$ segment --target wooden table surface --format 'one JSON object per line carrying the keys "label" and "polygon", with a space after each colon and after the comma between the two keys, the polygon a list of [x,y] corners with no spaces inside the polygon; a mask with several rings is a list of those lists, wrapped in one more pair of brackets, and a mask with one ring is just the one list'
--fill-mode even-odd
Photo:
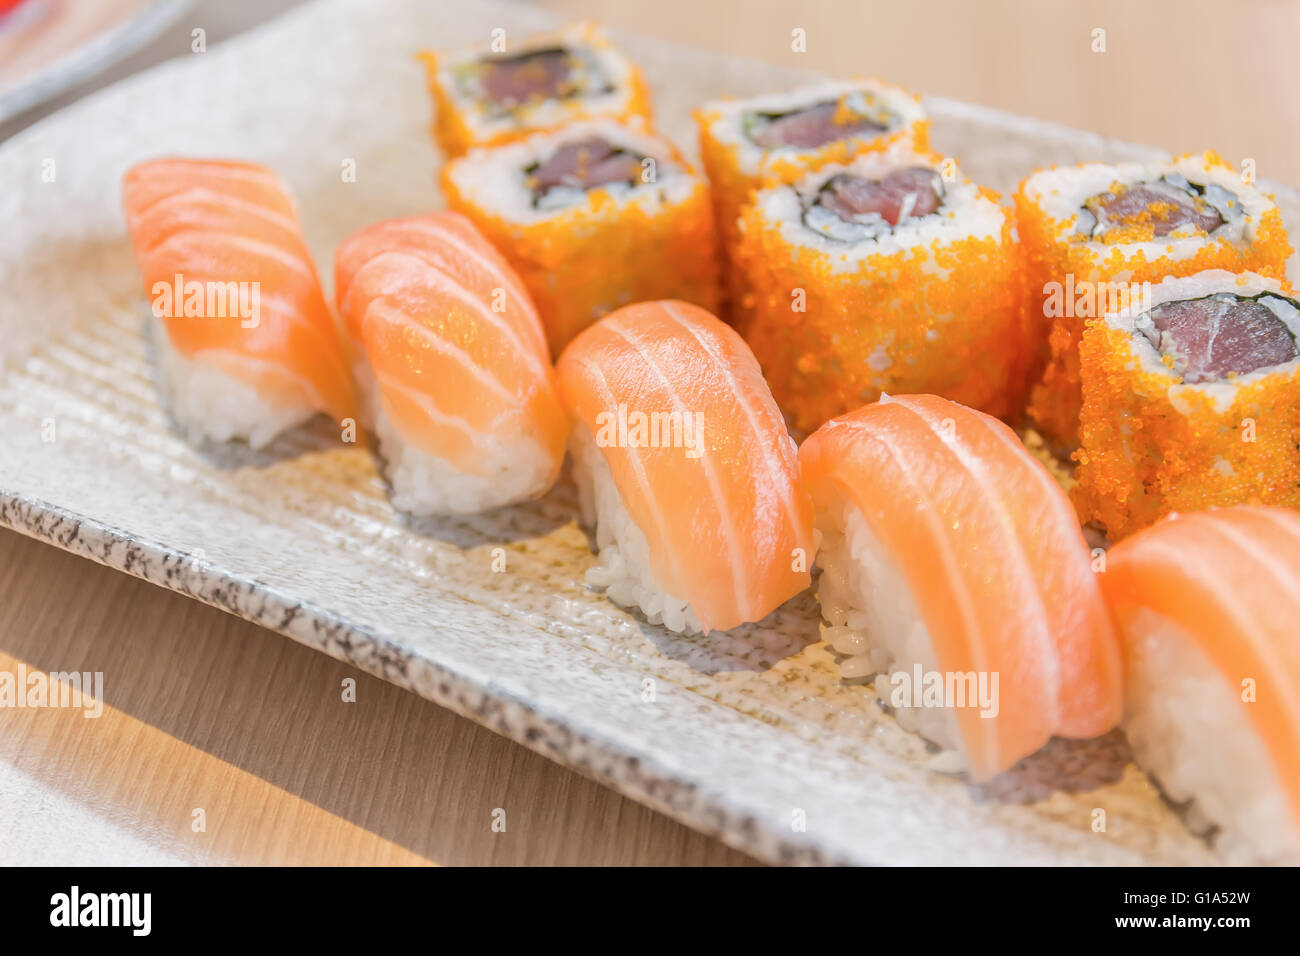
{"label": "wooden table surface", "polygon": [[[170,863],[708,864],[744,862],[746,858],[449,712],[302,645],[204,605],[6,530],[0,532],[0,672],[73,670],[105,673],[103,715],[92,719],[73,709],[0,709],[0,863]],[[357,679],[356,703],[343,703],[340,687],[347,676]],[[506,832],[491,829],[496,808],[506,810]],[[203,810],[204,832],[194,830],[194,810]]]}
{"label": "wooden table surface", "polygon": [[[609,26],[724,53],[823,71],[841,77],[872,75],[898,82],[920,93],[947,96],[1177,152],[1213,149],[1235,164],[1253,158],[1258,176],[1300,186],[1300,8],[1295,0],[661,0],[651,3],[580,0],[547,0],[542,5],[569,16],[593,16]],[[793,31],[803,30],[805,52],[792,51]]]}
{"label": "wooden table surface", "polygon": [[[9,532],[0,530],[0,673],[19,669],[105,671],[104,714],[91,720],[72,710],[0,708],[0,863],[178,863],[711,864],[748,862],[746,858],[420,699],[244,621]],[[1215,147],[1232,161],[1253,157],[1260,175],[1300,184],[1300,58],[1300,4],[1275,0],[1092,0],[1009,0],[869,3],[850,0],[664,0],[650,5],[599,0],[544,0],[543,7],[674,41],[844,75],[877,74],[914,87],[1177,150]],[[290,0],[202,3],[177,28],[98,80],[103,83],[173,55],[195,22],[205,25],[212,43],[287,5]],[[357,680],[357,701],[343,704],[338,688],[349,675]],[[807,53],[789,49],[795,29],[806,31]],[[1106,30],[1106,53],[1092,52],[1094,29]],[[495,809],[506,809],[506,832],[491,828]],[[1,139],[40,114],[0,126]],[[92,83],[58,99],[56,107],[85,93]]]}

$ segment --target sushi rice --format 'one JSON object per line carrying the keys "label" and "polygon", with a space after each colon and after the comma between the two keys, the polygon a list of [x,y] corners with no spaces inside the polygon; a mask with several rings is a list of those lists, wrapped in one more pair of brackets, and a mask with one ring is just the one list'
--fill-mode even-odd
{"label": "sushi rice", "polygon": [[1300,614],[1300,515],[1295,510],[1249,504],[1172,516],[1116,544],[1107,554],[1107,569],[1098,576],[1120,635],[1125,660],[1126,686],[1123,725],[1136,762],[1155,779],[1171,802],[1183,806],[1189,827],[1211,839],[1216,850],[1230,863],[1300,863],[1300,649],[1295,640],[1295,623]]}
{"label": "sushi rice", "polygon": [[[160,157],[134,165],[123,176],[122,201],[135,258],[152,310],[149,332],[154,344],[159,382],[176,423],[194,441],[243,439],[256,449],[265,446],[280,432],[323,412],[340,427],[358,413],[345,347],[325,299],[315,265],[301,233],[296,207],[279,175],[268,168],[239,161]],[[232,294],[239,295],[240,308],[233,308]],[[163,293],[175,286],[174,297]]]}
{"label": "sushi rice", "polygon": [[394,425],[381,403],[370,366],[358,367],[358,382],[367,420],[371,422],[385,466],[383,470],[392,490],[391,502],[398,510],[417,516],[452,514],[471,514],[538,497],[549,489],[554,480],[554,458],[538,440],[524,436],[515,436],[506,442],[491,436],[480,436],[478,446],[483,455],[479,474],[458,468],[445,458],[425,451],[415,445]]}
{"label": "sushi rice", "polygon": [[[476,150],[446,165],[441,178],[449,207],[467,216],[504,254],[527,287],[542,317],[552,353],[556,357],[576,334],[607,313],[635,302],[677,298],[714,311],[719,294],[709,187],[674,146],[640,124],[585,120],[494,148]],[[582,187],[578,174],[586,165],[582,154],[597,144],[615,150],[631,175]],[[559,182],[539,193],[537,170],[576,150],[573,169]]]}
{"label": "sushi rice", "polygon": [[660,624],[679,633],[703,633],[700,621],[685,599],[666,593],[655,578],[651,567],[649,543],[626,509],[607,463],[589,427],[579,424],[573,430],[569,446],[572,457],[572,475],[578,488],[581,516],[585,526],[596,529],[597,564],[586,572],[585,579],[590,586],[602,589],[613,602],[626,608],[639,608],[651,624]]}
{"label": "sushi rice", "polygon": [[[577,22],[550,33],[531,35],[500,55],[477,49],[445,53],[422,53],[429,85],[437,109],[435,135],[446,156],[455,157],[474,147],[497,144],[577,120],[605,117],[614,119],[651,118],[647,87],[637,67],[610,43],[603,30],[594,22]],[[560,97],[531,96],[509,107],[492,103],[477,80],[479,64],[504,56],[519,57],[546,50],[563,50],[583,77],[582,89],[575,89]]]}
{"label": "sushi rice", "polygon": [[875,234],[851,240],[835,239],[807,225],[804,209],[828,181],[842,174],[852,174],[872,181],[907,166],[941,168],[943,157],[904,144],[864,155],[850,163],[823,166],[793,184],[765,189],[755,196],[751,228],[767,223],[791,248],[808,249],[826,262],[826,270],[832,274],[858,272],[862,260],[928,248],[935,242],[952,243],[966,238],[1001,239],[1007,216],[987,192],[955,170],[953,177],[942,181],[942,204],[937,214],[908,218]]}
{"label": "sushi rice", "polygon": [[[1131,286],[1212,269],[1257,272],[1282,279],[1292,247],[1275,201],[1216,154],[1207,151],[1154,162],[1117,164],[1092,163],[1039,170],[1025,178],[1015,196],[1017,230],[1024,260],[1026,322],[1039,328],[1036,338],[1041,344],[1028,406],[1029,416],[1057,451],[1069,451],[1077,444],[1081,393],[1078,347],[1087,318],[1065,309],[1052,316],[1043,304],[1049,286],[1092,284]],[[1121,196],[1134,187],[1153,187],[1174,201],[1151,202],[1142,214],[1131,212],[1103,225],[1085,203],[1094,197]],[[1212,226],[1216,216],[1222,222],[1208,232],[1189,221],[1161,236],[1155,232],[1156,214],[1166,216],[1179,202],[1208,216],[1203,225]]]}
{"label": "sushi rice", "polygon": [[1119,647],[1076,517],[1064,493],[1006,425],[982,413],[932,395],[889,397],[830,421],[806,440],[799,453],[802,476],[814,502],[821,538],[819,594],[825,639],[841,656],[841,676],[852,681],[875,676],[875,694],[896,709],[900,723],[946,750],[936,770],[965,770],[975,781],[987,780],[1043,747],[1052,737],[1091,738],[1113,729],[1122,715],[1122,670]]}
{"label": "sushi rice", "polygon": [[[1008,216],[993,194],[971,181],[941,157],[904,143],[842,163],[824,166],[794,183],[759,190],[742,215],[742,233],[734,259],[747,304],[738,323],[762,365],[779,405],[806,432],[885,393],[936,394],[1013,421],[1023,406],[1033,345],[1020,305],[1019,260]],[[878,213],[846,222],[821,205],[835,183],[846,181],[878,187],[891,176],[928,175],[924,191],[936,203],[932,211],[912,215],[914,191],[902,199],[896,223]],[[797,309],[791,296],[796,290],[803,295]]]}
{"label": "sushi rice", "polygon": [[[557,366],[560,391],[571,422],[569,445],[585,523],[594,528],[598,561],[587,582],[603,589],[616,604],[640,608],[650,621],[686,634],[722,631],[761,619],[808,586],[816,547],[811,499],[799,484],[797,451],[754,358],[739,335],[707,311],[682,301],[643,302],[614,312],[582,332],[566,350]],[[649,414],[695,415],[698,442],[676,441],[620,434],[609,426],[610,417],[623,408]]]}
{"label": "sushi rice", "polygon": [[[1294,292],[1286,282],[1261,274],[1209,270],[1186,277],[1171,277],[1153,286],[1141,306],[1121,308],[1089,322],[1078,350],[1082,400],[1074,502],[1084,522],[1096,522],[1115,541],[1169,513],[1252,502],[1300,508],[1300,456],[1296,456],[1296,435],[1300,433],[1300,314]],[[1283,361],[1254,366],[1264,342],[1257,326],[1250,346],[1232,356],[1241,363],[1226,374],[1202,374],[1189,381],[1177,368],[1180,345],[1165,355],[1153,344],[1152,316],[1161,307],[1217,297],[1270,303],[1275,332],[1290,342]],[[1245,335],[1225,318],[1203,353],[1208,360],[1231,342],[1242,342]]]}
{"label": "sushi rice", "polygon": [[600,188],[620,205],[635,205],[644,215],[653,216],[687,200],[699,187],[699,179],[691,175],[688,165],[671,144],[649,131],[643,124],[608,120],[576,121],[562,128],[488,150],[476,151],[472,156],[449,167],[448,180],[454,185],[455,194],[473,202],[472,208],[485,217],[495,217],[525,227],[549,221],[567,205],[584,205],[586,197],[577,189],[552,191],[568,193],[568,202],[533,202],[529,168],[565,143],[598,136],[619,147],[655,159],[654,183],[610,183]]}
{"label": "sushi rice", "polygon": [[[727,165],[743,177],[759,178],[798,175],[830,162],[844,162],[860,152],[897,142],[900,136],[921,149],[928,143],[928,121],[919,99],[905,89],[882,81],[866,79],[817,83],[793,90],[741,99],[724,99],[707,102],[696,113],[706,143],[731,154]],[[847,136],[817,147],[765,147],[754,141],[747,127],[755,114],[783,114],[825,102],[836,102],[853,111],[879,118],[886,129]]]}
{"label": "sushi rice", "polygon": [[1274,766],[1239,702],[1238,692],[1180,627],[1152,611],[1135,616],[1129,629],[1138,636],[1129,644],[1125,717],[1122,724],[1137,763],[1153,775],[1174,804],[1189,804],[1184,817],[1190,828],[1202,836],[1212,836],[1217,851],[1230,863],[1276,862],[1300,866],[1300,834]]}
{"label": "sushi rice", "polygon": [[[555,392],[554,377],[537,312],[506,263],[468,221],[450,212],[393,219],[373,224],[352,235],[336,250],[336,293],[367,421],[379,441],[395,508],[416,515],[472,513],[540,496],[552,485],[562,465],[567,424]],[[500,293],[500,309],[492,308],[492,298]]]}
{"label": "sushi rice", "polygon": [[[821,636],[844,659],[840,662],[840,674],[846,681],[872,677],[876,697],[888,705],[891,699],[890,674],[911,671],[918,665],[928,675],[939,671],[931,637],[904,576],[856,506],[846,500],[830,504],[816,519],[822,535],[817,564],[823,570],[816,587],[822,615]],[[900,726],[948,750],[943,769],[956,771],[968,769],[961,751],[961,738],[953,706],[903,706],[891,707]]]}
{"label": "sushi rice", "polygon": [[[729,304],[729,320],[743,330],[747,292],[738,270],[741,212],[756,190],[773,182],[790,183],[825,165],[850,162],[855,156],[905,142],[918,149],[927,148],[929,123],[918,97],[901,88],[878,80],[864,79],[813,84],[792,90],[741,99],[723,99],[705,103],[694,113],[699,132],[701,160],[709,180],[720,245],[719,252]],[[825,129],[828,139],[815,145],[763,145],[754,138],[756,118],[795,114],[825,104],[836,103],[835,122],[868,116],[881,127],[858,130],[845,123],[841,135]],[[820,140],[822,136],[814,136],[804,142]]]}
{"label": "sushi rice", "polygon": [[[1177,232],[1168,236],[1118,242],[1125,258],[1153,262],[1166,258],[1176,263],[1196,256],[1209,245],[1229,245],[1243,250],[1258,240],[1267,213],[1273,212],[1271,219],[1277,219],[1275,202],[1258,188],[1243,181],[1241,173],[1212,154],[1191,154],[1154,162],[1117,164],[1090,163],[1075,167],[1054,167],[1032,174],[1021,186],[1023,197],[1051,221],[1064,228],[1077,229],[1081,209],[1088,198],[1112,190],[1117,183],[1124,186],[1157,181],[1168,176],[1179,176],[1198,186],[1217,188],[1219,198],[1212,201],[1226,222],[1210,235]],[[1086,244],[1100,257],[1112,251],[1117,243],[1089,240]]]}
{"label": "sushi rice", "polygon": [[[164,322],[153,316],[149,326],[157,360],[160,383],[171,415],[191,442],[244,440],[254,449],[264,448],[280,433],[308,421],[317,413],[318,406],[309,403],[289,404],[275,401],[244,382],[229,375],[201,352],[187,359],[173,347]],[[253,361],[249,356],[238,359],[245,366]]]}

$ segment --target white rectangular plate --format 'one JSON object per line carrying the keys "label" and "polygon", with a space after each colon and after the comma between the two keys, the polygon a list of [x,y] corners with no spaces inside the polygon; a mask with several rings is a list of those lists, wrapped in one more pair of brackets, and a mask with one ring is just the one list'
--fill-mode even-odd
{"label": "white rectangular plate", "polygon": [[[757,626],[706,638],[677,636],[617,608],[582,584],[592,560],[567,482],[533,505],[461,520],[411,522],[392,509],[370,453],[338,444],[324,426],[288,436],[262,454],[241,446],[194,448],[170,424],[154,384],[143,302],[120,211],[120,176],[133,161],[166,153],[244,157],[276,167],[297,193],[308,241],[327,275],[336,243],[366,222],[439,207],[427,99],[415,49],[479,44],[498,26],[515,37],[552,24],[538,11],[497,3],[324,1],[209,52],[189,55],[99,93],[0,147],[0,362],[0,523],[254,620],[441,704],[764,860],[790,862],[1035,864],[1208,862],[1213,858],[1126,758],[1119,735],[1086,745],[1056,742],[993,785],[979,788],[926,767],[931,756],[858,688],[840,684],[830,652],[818,641],[815,603],[805,594]],[[1049,163],[1150,157],[1149,150],[946,100],[931,100],[936,149],[959,157],[972,178],[1005,191],[1032,168]],[[707,97],[778,89],[816,76],[620,36],[650,80],[662,129],[688,150],[695,143],[688,111]],[[1300,222],[1297,193],[1277,189],[1287,219]],[[339,175],[346,162],[355,162],[355,183]],[[1106,811],[1105,832],[1094,831],[1097,809]]]}

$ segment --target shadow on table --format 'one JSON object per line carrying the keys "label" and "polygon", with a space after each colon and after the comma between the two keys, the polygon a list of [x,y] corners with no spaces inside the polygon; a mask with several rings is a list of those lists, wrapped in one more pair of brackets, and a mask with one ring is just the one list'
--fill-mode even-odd
{"label": "shadow on table", "polygon": [[[249,623],[8,531],[0,531],[0,608],[28,607],[29,611],[0,631],[0,654],[33,669],[103,671],[105,712],[98,721],[55,709],[0,711],[0,758],[164,850],[196,861],[278,863],[413,862],[521,864],[744,863],[753,861],[427,701]],[[207,833],[193,834],[190,814],[198,798],[207,800]],[[355,679],[355,703],[343,702],[343,680]],[[275,795],[267,784],[313,806],[302,808]],[[506,812],[506,832],[492,831],[497,810]],[[358,827],[390,844],[368,840]]]}

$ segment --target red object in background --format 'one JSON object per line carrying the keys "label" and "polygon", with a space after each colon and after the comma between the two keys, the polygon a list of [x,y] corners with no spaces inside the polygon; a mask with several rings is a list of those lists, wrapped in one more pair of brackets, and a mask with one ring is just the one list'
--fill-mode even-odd
{"label": "red object in background", "polygon": [[0,0],[0,123],[88,79],[155,38],[193,4],[194,0]]}

